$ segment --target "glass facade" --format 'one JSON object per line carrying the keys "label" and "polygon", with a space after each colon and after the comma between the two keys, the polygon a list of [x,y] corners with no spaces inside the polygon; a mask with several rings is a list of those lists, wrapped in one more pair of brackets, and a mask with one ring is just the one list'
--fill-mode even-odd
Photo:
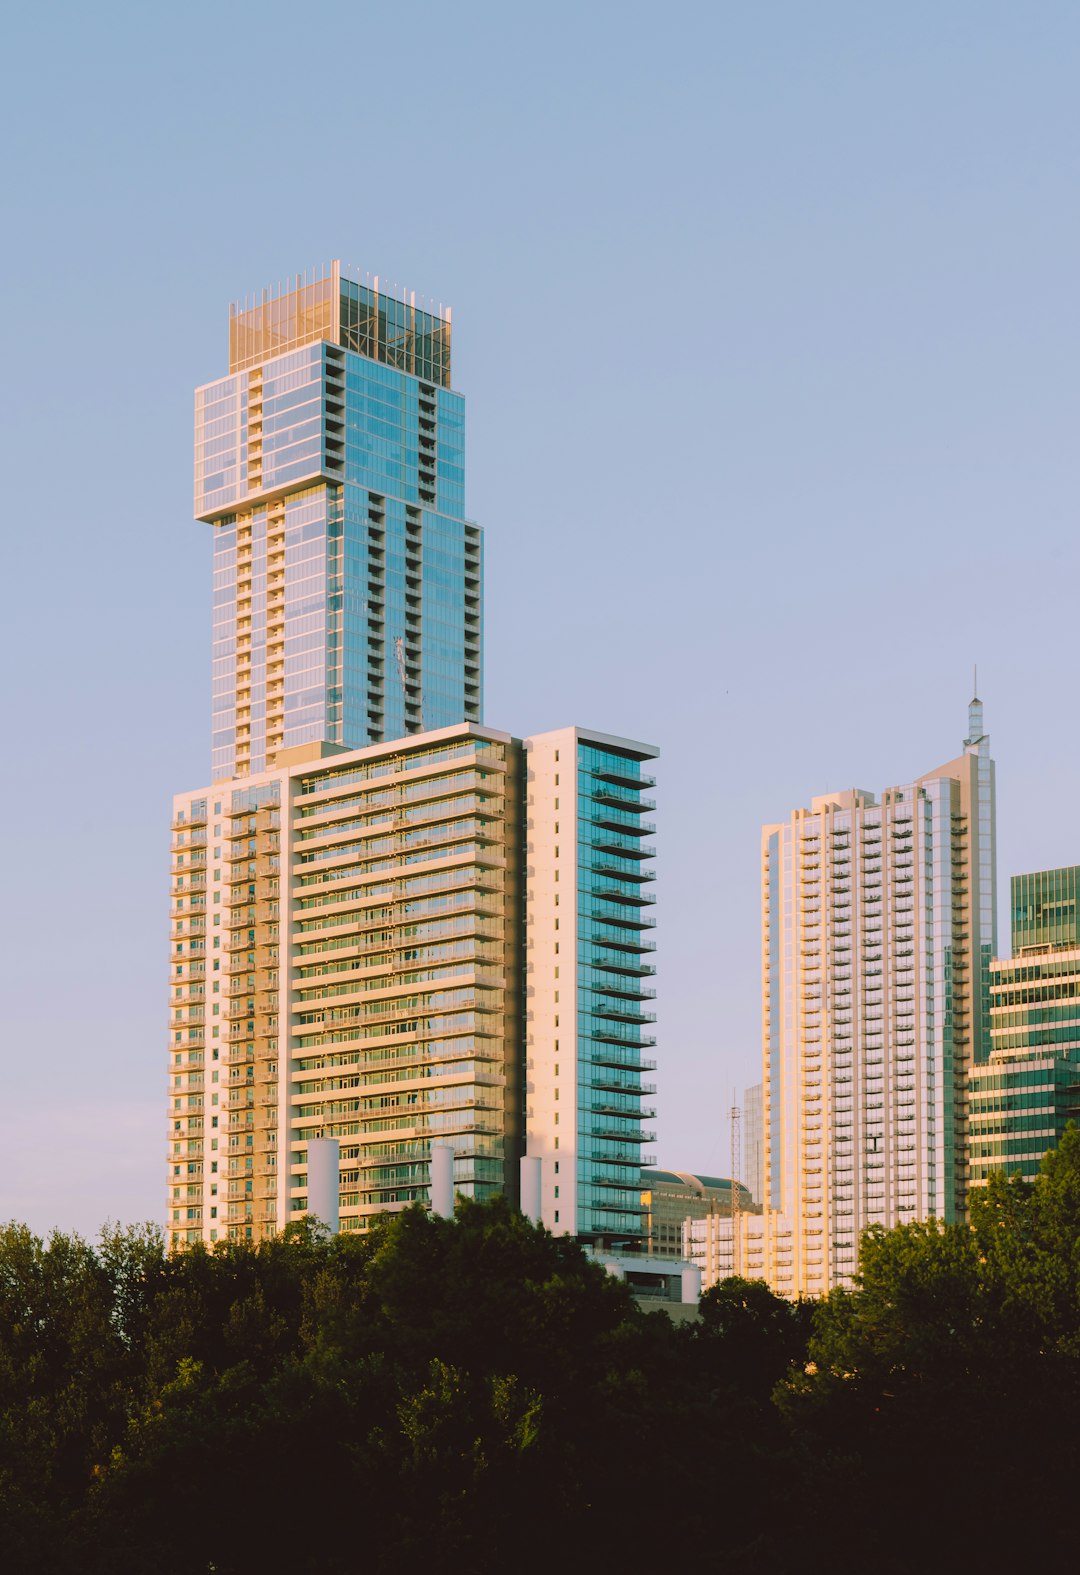
{"label": "glass facade", "polygon": [[442,748],[422,745],[294,776],[292,860],[294,917],[288,1205],[293,1214],[307,1210],[307,1138],[330,1135],[341,1140],[341,1229],[362,1229],[381,1211],[430,1201],[432,1142],[448,1143],[454,1150],[454,1191],[477,1200],[515,1189],[520,1142],[518,931],[520,746],[465,734]]}
{"label": "glass facade", "polygon": [[1013,959],[994,961],[989,972],[991,1054],[987,1064],[972,1068],[968,1091],[969,1166],[971,1183],[981,1184],[995,1171],[1035,1176],[1045,1152],[1059,1140],[1069,1119],[1080,1117],[1080,927],[1076,911],[1080,866],[1015,875],[1010,882]]}
{"label": "glass facade", "polygon": [[1013,955],[1018,957],[1028,952],[1040,952],[1062,947],[1080,948],[1080,920],[1077,907],[1078,890],[1080,886],[1080,867],[1067,867],[1011,877],[1010,885],[1012,940]]}
{"label": "glass facade", "polygon": [[351,748],[482,717],[482,536],[464,516],[464,400],[449,388],[450,316],[431,313],[344,276],[336,263],[327,278],[238,312],[230,320],[230,375],[196,391],[195,513],[215,526],[212,773],[216,780],[264,770],[282,749],[321,741]]}
{"label": "glass facade", "polygon": [[638,1239],[645,1234],[641,1200],[642,1147],[656,1138],[642,1123],[656,1113],[641,1103],[651,1089],[642,1084],[642,1073],[656,1065],[644,1055],[654,1045],[650,954],[653,950],[653,848],[643,840],[655,829],[644,818],[656,805],[645,795],[656,779],[643,773],[639,760],[579,738],[577,754],[577,1235],[589,1239]]}

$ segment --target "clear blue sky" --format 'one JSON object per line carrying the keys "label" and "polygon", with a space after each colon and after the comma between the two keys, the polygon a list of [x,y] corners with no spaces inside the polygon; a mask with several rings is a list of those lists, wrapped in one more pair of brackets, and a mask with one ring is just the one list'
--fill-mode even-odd
{"label": "clear blue sky", "polygon": [[659,1159],[672,1167],[725,1170],[730,1092],[758,1076],[758,827],[828,787],[897,783],[957,753],[976,659],[999,773],[1000,873],[1080,860],[1076,709],[1079,9],[1074,3],[954,3],[570,4],[76,5],[70,0],[8,17],[0,97],[4,141],[2,358],[4,855],[0,920],[0,1216],[82,1229],[161,1213],[164,1143],[169,796],[209,775],[209,534],[191,521],[192,387],[225,372],[228,300],[336,255],[455,307],[455,379],[469,406],[468,509],[487,530],[487,721],[520,734],[574,721],[661,744]]}

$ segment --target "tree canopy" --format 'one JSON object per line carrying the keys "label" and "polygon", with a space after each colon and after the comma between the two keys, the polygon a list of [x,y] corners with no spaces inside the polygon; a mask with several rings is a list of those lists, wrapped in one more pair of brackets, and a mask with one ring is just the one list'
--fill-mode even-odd
{"label": "tree canopy", "polygon": [[0,1569],[15,1575],[144,1575],[450,1571],[545,1570],[572,1551],[576,1563],[691,1561],[708,1571],[822,1571],[868,1564],[889,1574],[945,1568],[953,1559],[997,1569],[1018,1556],[1059,1556],[1070,1544],[1063,1511],[1079,1465],[1071,1421],[1080,1368],[1080,1136],[1071,1128],[1034,1183],[997,1178],[972,1198],[969,1225],[919,1223],[863,1237],[858,1285],[813,1305],[784,1302],[759,1281],[727,1280],[702,1297],[700,1322],[681,1326],[646,1310],[575,1243],[533,1226],[504,1202],[461,1203],[452,1222],[415,1209],[381,1220],[367,1236],[331,1236],[305,1222],[256,1247],[221,1244],[167,1256],[156,1229],[109,1227],[95,1246],[59,1233],[44,1241],[16,1223],[0,1229]]}

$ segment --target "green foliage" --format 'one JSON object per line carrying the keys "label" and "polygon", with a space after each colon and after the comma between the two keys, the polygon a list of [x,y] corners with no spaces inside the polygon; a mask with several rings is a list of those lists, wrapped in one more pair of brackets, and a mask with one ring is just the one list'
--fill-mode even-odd
{"label": "green foliage", "polygon": [[776,1384],[787,1375],[792,1365],[804,1359],[811,1330],[813,1310],[808,1302],[793,1303],[773,1293],[764,1281],[735,1277],[717,1283],[703,1294],[700,1302],[702,1342],[719,1354],[725,1380],[731,1387],[763,1400],[768,1398]]}
{"label": "green foliage", "polygon": [[[776,1397],[803,1457],[803,1473],[822,1492],[847,1490],[854,1506],[851,1534],[866,1558],[900,1570],[915,1568],[930,1536],[942,1565],[954,1559],[1000,1569],[1034,1554],[1062,1557],[1072,1542],[1060,1507],[1071,1495],[1080,1463],[1080,1449],[1066,1420],[1080,1396],[1080,1136],[1071,1126],[1034,1183],[999,1176],[971,1197],[969,1225],[923,1222],[864,1234],[856,1290],[835,1291],[815,1308],[809,1366],[790,1375]],[[921,1504],[921,1512],[908,1522],[886,1519],[881,1506],[891,1499]],[[957,1498],[979,1508],[974,1517],[958,1517],[951,1508]],[[926,1496],[931,1484],[949,1485],[949,1500]]]}
{"label": "green foliage", "polygon": [[1080,1136],[1071,1129],[1034,1184],[998,1178],[972,1200],[970,1225],[916,1224],[864,1236],[858,1285],[813,1305],[787,1303],[761,1282],[730,1279],[703,1296],[697,1325],[673,1325],[662,1312],[646,1312],[574,1243],[536,1228],[502,1201],[460,1205],[454,1222],[415,1209],[381,1220],[366,1237],[334,1236],[303,1223],[256,1247],[225,1245],[166,1256],[156,1230],[108,1227],[96,1247],[62,1234],[43,1241],[16,1224],[0,1230],[0,1568],[8,1575],[247,1575],[254,1571],[344,1575],[367,1567],[398,1572],[547,1570],[558,1548],[584,1567],[690,1561],[705,1570],[803,1572],[867,1566],[894,1575],[964,1563],[994,1568],[1068,1551],[1067,1504],[1080,1461],[1069,1429],[1055,1426],[1080,1397]]}

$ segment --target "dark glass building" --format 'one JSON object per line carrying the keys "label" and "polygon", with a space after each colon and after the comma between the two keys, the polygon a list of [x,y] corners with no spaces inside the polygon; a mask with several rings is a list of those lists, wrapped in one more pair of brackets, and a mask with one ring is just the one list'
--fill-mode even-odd
{"label": "dark glass building", "polygon": [[1080,1115],[1080,923],[1077,904],[1080,866],[1016,875],[1011,881],[1012,960],[995,960],[990,969],[991,1053],[987,1063],[973,1067],[968,1081],[969,1182],[979,1185],[996,1171],[1034,1176],[1046,1151],[1058,1142],[1068,1121]]}

